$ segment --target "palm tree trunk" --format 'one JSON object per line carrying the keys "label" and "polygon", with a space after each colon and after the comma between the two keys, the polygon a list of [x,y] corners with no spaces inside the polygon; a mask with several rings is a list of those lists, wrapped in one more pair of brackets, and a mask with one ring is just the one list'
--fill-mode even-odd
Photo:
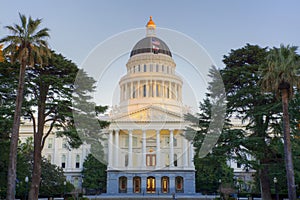
{"label": "palm tree trunk", "polygon": [[285,162],[287,179],[288,193],[289,200],[296,200],[296,190],[294,176],[294,171],[292,157],[291,145],[290,134],[290,126],[288,108],[288,89],[282,89],[281,92],[282,97],[283,117],[283,124],[284,142],[284,146]]}
{"label": "palm tree trunk", "polygon": [[20,68],[19,76],[19,80],[17,93],[16,100],[16,106],[14,116],[10,146],[9,164],[8,168],[7,185],[7,192],[6,199],[9,200],[15,200],[16,178],[17,156],[17,149],[18,145],[19,133],[20,121],[23,98],[25,79],[26,62],[23,61]]}

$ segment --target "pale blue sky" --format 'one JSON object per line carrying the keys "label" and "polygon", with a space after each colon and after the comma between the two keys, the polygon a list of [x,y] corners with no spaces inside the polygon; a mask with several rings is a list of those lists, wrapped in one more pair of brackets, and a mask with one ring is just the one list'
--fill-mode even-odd
{"label": "pale blue sky", "polygon": [[[158,27],[172,29],[183,33],[191,37],[205,49],[218,67],[223,67],[222,58],[232,49],[240,48],[247,43],[273,47],[282,44],[300,45],[300,1],[294,0],[253,0],[249,1],[235,0],[218,1],[214,0],[151,0],[106,0],[43,0],[14,0],[8,1],[0,0],[0,39],[8,33],[3,27],[19,22],[18,12],[34,18],[43,18],[43,26],[50,29],[51,38],[49,41],[50,47],[75,62],[80,67],[89,52],[106,39],[123,31],[144,27],[151,14]],[[126,55],[121,73],[125,73]],[[113,87],[117,87],[117,81],[114,80]],[[103,103],[109,103],[105,99]]]}
{"label": "pale blue sky", "polygon": [[49,42],[52,48],[62,53],[70,59],[80,65],[89,52],[99,43],[109,37],[122,31],[134,28],[144,27],[151,14],[158,27],[168,28],[176,30],[186,34],[194,39],[205,48],[219,67],[223,66],[222,61],[223,55],[228,53],[231,49],[241,47],[247,43],[256,44],[263,46],[278,46],[282,43],[300,46],[300,1],[259,0],[244,1],[234,0],[221,1],[213,0],[189,0],[183,1],[167,0],[163,1],[155,0],[150,1],[148,0],[109,0],[105,1],[99,0],[46,0],[42,1],[34,0],[12,0],[10,1],[0,0],[0,38],[7,33],[3,28],[3,26],[18,22],[18,12],[31,16],[35,18],[39,17],[44,19],[43,25],[51,29],[51,39]]}

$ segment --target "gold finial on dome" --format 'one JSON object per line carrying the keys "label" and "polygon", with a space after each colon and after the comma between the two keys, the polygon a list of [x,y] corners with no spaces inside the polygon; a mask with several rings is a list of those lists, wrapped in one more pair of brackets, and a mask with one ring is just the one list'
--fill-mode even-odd
{"label": "gold finial on dome", "polygon": [[155,29],[156,27],[156,25],[152,19],[152,16],[150,16],[150,20],[148,22],[146,26],[147,28],[151,28]]}

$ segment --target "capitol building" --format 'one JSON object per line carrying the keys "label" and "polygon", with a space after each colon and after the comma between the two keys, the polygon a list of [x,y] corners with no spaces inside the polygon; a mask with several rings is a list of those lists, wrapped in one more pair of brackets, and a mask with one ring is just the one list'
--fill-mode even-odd
{"label": "capitol building", "polygon": [[182,87],[183,81],[176,73],[176,65],[172,57],[172,53],[166,43],[157,37],[155,32],[156,26],[151,17],[146,26],[146,37],[137,42],[130,53],[130,57],[126,65],[127,70],[127,74],[122,77],[119,83],[120,91],[120,102],[118,112],[110,116],[108,151],[107,186],[107,193],[112,194],[125,193],[129,194],[136,193],[145,193],[167,194],[174,193],[195,194],[195,169],[193,161],[194,153],[194,149],[192,143],[186,139],[184,129],[189,124],[184,119],[184,108],[182,102]]}

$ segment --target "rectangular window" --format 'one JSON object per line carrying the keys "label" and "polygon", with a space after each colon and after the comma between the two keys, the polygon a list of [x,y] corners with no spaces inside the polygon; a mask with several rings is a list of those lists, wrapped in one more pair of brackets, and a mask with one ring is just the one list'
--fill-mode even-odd
{"label": "rectangular window", "polygon": [[159,65],[157,63],[156,68],[156,72],[160,71],[159,70]]}
{"label": "rectangular window", "polygon": [[147,70],[147,66],[145,64],[144,66],[144,72],[148,71]]}
{"label": "rectangular window", "polygon": [[169,136],[165,136],[164,138],[165,146],[168,146],[170,141],[170,137]]}
{"label": "rectangular window", "polygon": [[137,141],[137,137],[132,137],[133,141],[132,140],[133,145],[131,146],[136,147],[137,147],[137,143],[138,145]]}
{"label": "rectangular window", "polygon": [[138,72],[140,72],[140,65],[138,65]]}
{"label": "rectangular window", "polygon": [[53,148],[53,138],[48,138],[48,148],[51,149]]}
{"label": "rectangular window", "polygon": [[128,147],[129,141],[129,137],[130,136],[127,135],[123,136],[124,146],[126,149]]}
{"label": "rectangular window", "polygon": [[67,139],[64,138],[62,142],[62,148],[67,149],[68,149]]}
{"label": "rectangular window", "polygon": [[153,68],[153,64],[150,64],[150,72],[152,72]]}
{"label": "rectangular window", "polygon": [[146,165],[149,166],[155,166],[156,164],[156,155],[154,154],[147,154],[146,157]]}
{"label": "rectangular window", "polygon": [[177,145],[177,140],[174,136],[173,138],[173,146],[176,147]]}
{"label": "rectangular window", "polygon": [[143,97],[146,97],[146,85],[143,85]]}

